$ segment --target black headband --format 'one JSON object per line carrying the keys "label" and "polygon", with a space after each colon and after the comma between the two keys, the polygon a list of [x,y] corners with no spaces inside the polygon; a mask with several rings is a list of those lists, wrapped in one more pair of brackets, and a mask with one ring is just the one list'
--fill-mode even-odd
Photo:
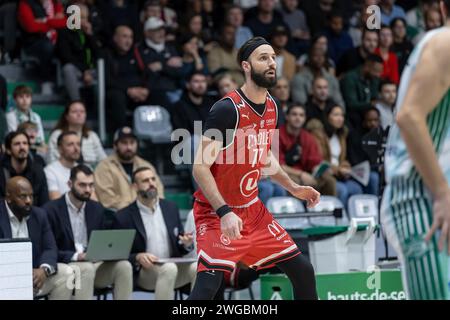
{"label": "black headband", "polygon": [[262,38],[258,39],[251,44],[244,50],[242,52],[239,58],[239,63],[243,62],[241,61],[246,61],[253,51],[260,46],[263,45],[268,44],[266,45],[271,45],[270,43],[263,38],[261,37]]}

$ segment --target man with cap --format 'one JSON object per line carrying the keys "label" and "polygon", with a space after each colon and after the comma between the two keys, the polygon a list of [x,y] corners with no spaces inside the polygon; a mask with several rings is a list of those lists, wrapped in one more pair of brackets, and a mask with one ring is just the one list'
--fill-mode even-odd
{"label": "man with cap", "polygon": [[178,100],[182,92],[177,86],[180,78],[182,65],[182,60],[174,46],[166,42],[166,35],[165,24],[160,18],[154,17],[149,17],[144,24],[144,39],[138,46],[141,62],[138,57],[138,62],[143,64],[149,73],[150,89],[151,87],[150,99],[152,103],[161,105],[167,107]]}
{"label": "man with cap", "polygon": [[[114,137],[114,153],[99,163],[95,170],[95,190],[100,203],[105,207],[110,209],[117,210],[124,208],[136,200],[136,192],[132,187],[132,172],[140,167],[150,167],[155,172],[155,168],[148,162],[137,155],[138,146],[138,142],[137,138],[130,127],[122,127],[115,132]],[[156,176],[157,180],[156,183],[159,197],[164,199],[164,189],[159,176]]]}
{"label": "man with cap", "polygon": [[196,237],[198,258],[197,280],[189,299],[213,299],[220,287],[225,276],[233,272],[239,261],[255,270],[259,270],[276,266],[287,274],[293,286],[294,299],[317,299],[314,270],[309,261],[301,255],[297,246],[285,230],[273,217],[258,197],[257,183],[261,176],[268,176],[295,197],[307,201],[308,207],[313,207],[319,202],[320,194],[311,187],[298,185],[284,172],[271,150],[271,144],[276,128],[278,116],[278,106],[267,90],[276,84],[277,74],[276,54],[271,45],[262,37],[256,37],[249,40],[238,50],[238,62],[245,74],[245,82],[243,86],[229,93],[223,98],[213,105],[206,121],[193,168],[193,175],[200,188],[194,193],[194,214],[197,233]]}
{"label": "man with cap", "polygon": [[271,37],[271,43],[274,50],[276,54],[277,70],[277,77],[284,77],[291,81],[294,76],[296,72],[296,61],[295,56],[286,50],[289,38],[289,33],[286,27],[282,25],[277,25],[273,31]]}

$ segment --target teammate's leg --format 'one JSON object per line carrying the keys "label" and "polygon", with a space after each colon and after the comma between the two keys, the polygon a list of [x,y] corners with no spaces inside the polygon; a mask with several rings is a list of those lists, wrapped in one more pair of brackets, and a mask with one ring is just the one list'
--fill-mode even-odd
{"label": "teammate's leg", "polygon": [[294,295],[294,299],[299,300],[318,300],[316,288],[315,275],[313,267],[306,257],[300,254],[290,259],[280,262],[275,265],[284,272],[289,278],[292,284],[293,288]]}
{"label": "teammate's leg", "polygon": [[197,273],[197,276],[195,284],[189,296],[188,300],[212,300],[216,298],[216,294],[219,292],[223,282],[224,276],[224,271],[202,271]]}

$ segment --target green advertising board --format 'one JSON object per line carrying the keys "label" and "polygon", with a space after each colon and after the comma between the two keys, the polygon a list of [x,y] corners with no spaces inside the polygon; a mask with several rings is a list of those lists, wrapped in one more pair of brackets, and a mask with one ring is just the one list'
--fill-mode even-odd
{"label": "green advertising board", "polygon": [[[401,274],[399,270],[384,270],[376,269],[375,271],[369,272],[355,272],[331,274],[320,274],[316,275],[316,285],[319,299],[324,300],[402,300],[406,299],[406,295],[402,287]],[[289,280],[285,275],[279,274],[273,274],[271,275],[263,275],[260,277],[261,283],[261,300],[293,300],[292,287]]]}

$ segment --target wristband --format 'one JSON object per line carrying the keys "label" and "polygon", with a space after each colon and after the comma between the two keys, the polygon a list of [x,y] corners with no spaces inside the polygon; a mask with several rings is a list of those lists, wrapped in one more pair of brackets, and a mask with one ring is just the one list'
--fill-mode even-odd
{"label": "wristband", "polygon": [[216,214],[221,218],[228,213],[232,211],[230,207],[226,204],[222,206],[216,210]]}

